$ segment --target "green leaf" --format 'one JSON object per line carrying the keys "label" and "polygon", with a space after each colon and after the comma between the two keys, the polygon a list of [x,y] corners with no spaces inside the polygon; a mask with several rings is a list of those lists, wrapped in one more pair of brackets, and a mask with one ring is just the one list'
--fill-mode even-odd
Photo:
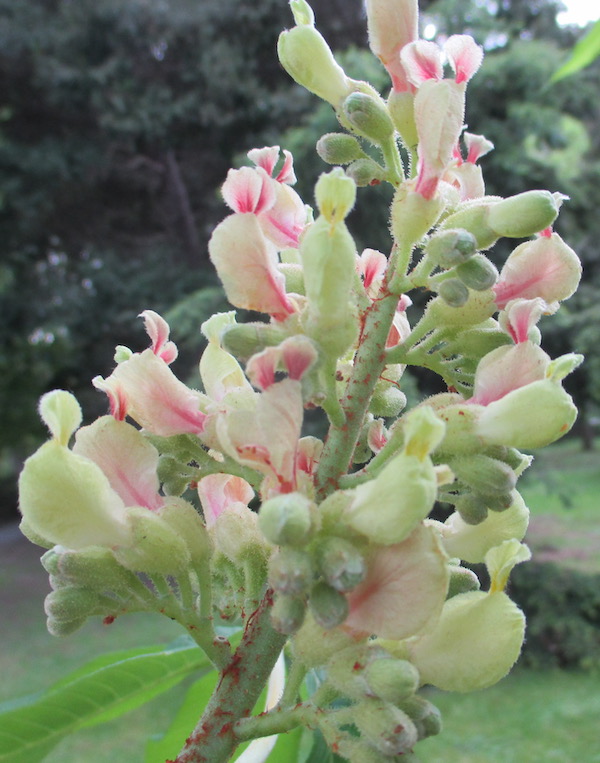
{"label": "green leaf", "polygon": [[77,730],[111,720],[147,702],[170,688],[194,671],[210,669],[210,663],[202,651],[190,639],[184,638],[166,646],[139,648],[99,657],[63,679],[46,691],[0,704],[0,763],[37,763],[65,736]]}
{"label": "green leaf", "polygon": [[147,743],[145,757],[145,763],[163,763],[168,759],[174,759],[178,754],[187,738],[195,727],[202,712],[206,706],[214,689],[218,676],[215,672],[211,672],[192,685],[188,691],[175,717],[166,733],[161,736],[152,737]]}
{"label": "green leaf", "polygon": [[579,71],[587,66],[595,60],[600,54],[600,19],[592,27],[588,33],[576,44],[570,57],[553,75],[550,81],[554,82],[558,81]]}

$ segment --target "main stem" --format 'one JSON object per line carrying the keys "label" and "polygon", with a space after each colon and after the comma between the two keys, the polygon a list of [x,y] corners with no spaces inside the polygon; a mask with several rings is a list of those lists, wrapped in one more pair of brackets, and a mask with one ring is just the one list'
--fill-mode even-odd
{"label": "main stem", "polygon": [[226,763],[241,740],[235,734],[234,725],[239,719],[249,716],[287,640],[287,636],[278,633],[271,627],[270,616],[273,592],[269,589],[256,611],[248,619],[241,643],[222,673],[220,680],[199,722],[176,759],[175,763]]}
{"label": "main stem", "polygon": [[384,282],[379,297],[367,308],[360,344],[355,358],[353,372],[347,386],[346,393],[341,405],[344,413],[344,423],[340,425],[332,424],[329,431],[316,476],[317,496],[321,500],[338,488],[339,478],[348,472],[352,457],[375,386],[386,363],[386,343],[399,299],[398,295],[390,294]]}

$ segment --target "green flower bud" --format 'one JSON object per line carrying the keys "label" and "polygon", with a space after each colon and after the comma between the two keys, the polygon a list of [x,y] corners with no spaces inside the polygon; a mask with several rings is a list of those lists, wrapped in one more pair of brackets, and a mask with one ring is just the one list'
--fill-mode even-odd
{"label": "green flower bud", "polygon": [[440,297],[449,307],[458,308],[466,304],[469,298],[469,291],[467,287],[462,281],[457,278],[449,278],[441,283],[438,288],[438,293]]}
{"label": "green flower bud", "polygon": [[433,234],[427,243],[426,248],[427,253],[440,267],[448,269],[465,262],[477,251],[477,244],[475,238],[469,231],[462,229],[452,229],[450,230],[442,230]]}
{"label": "green flower bud", "polygon": [[381,383],[378,382],[369,405],[369,410],[374,416],[381,417],[391,417],[396,418],[406,406],[407,400],[405,393],[395,386],[385,382]]}
{"label": "green flower bud", "polygon": [[441,299],[432,299],[427,305],[424,317],[432,326],[458,327],[462,330],[477,325],[490,318],[497,309],[494,300],[494,295],[492,290],[482,292],[470,291],[468,301],[462,306],[460,311],[449,306]]}
{"label": "green flower bud", "polygon": [[381,145],[393,138],[394,132],[394,126],[385,105],[382,100],[366,93],[354,92],[346,98],[343,104],[343,110],[350,124],[358,131],[374,142]]}
{"label": "green flower bud", "polygon": [[450,579],[447,597],[449,599],[456,595],[470,591],[480,589],[480,582],[476,574],[470,569],[460,566],[452,565],[450,568]]}
{"label": "green flower bud", "polygon": [[156,512],[161,519],[184,540],[190,555],[192,564],[196,565],[208,559],[212,552],[212,544],[206,528],[197,510],[188,502],[180,498],[169,497],[161,508]]}
{"label": "green flower bud", "polygon": [[346,173],[354,182],[359,187],[365,187],[374,184],[380,183],[385,177],[385,170],[376,162],[369,158],[361,158],[352,162],[346,169]]}
{"label": "green flower bud", "polygon": [[401,709],[405,711],[414,722],[418,731],[419,739],[423,739],[440,733],[442,729],[442,721],[440,711],[432,703],[417,695],[413,695],[401,703]]}
{"label": "green flower bud", "polygon": [[324,582],[320,582],[315,585],[311,591],[309,602],[310,610],[316,622],[322,627],[327,630],[331,629],[344,622],[348,614],[349,608],[347,600],[343,593],[340,592]]}
{"label": "green flower bud", "polygon": [[365,158],[365,153],[362,149],[359,142],[354,136],[343,133],[329,133],[322,136],[317,143],[316,148],[318,154],[323,161],[329,164],[340,165],[345,165],[362,158]]}
{"label": "green flower bud", "polygon": [[345,98],[352,92],[353,86],[341,67],[336,62],[332,52],[322,35],[312,25],[304,24],[281,33],[278,42],[278,56],[283,67],[296,82],[335,107],[339,107]]}
{"label": "green flower bud", "polygon": [[354,205],[356,198],[356,186],[352,179],[346,175],[341,168],[337,167],[328,173],[324,173],[320,175],[315,187],[315,196],[320,213],[331,225],[335,225],[345,219]]}
{"label": "green flower bud", "polygon": [[306,604],[303,598],[281,594],[276,597],[271,610],[271,621],[274,629],[280,633],[288,635],[292,635],[298,631],[302,625],[306,611]]}
{"label": "green flower bud", "polygon": [[398,92],[392,90],[388,99],[388,111],[395,127],[407,149],[411,150],[415,150],[419,140],[415,121],[414,104],[414,94],[407,92]]}
{"label": "green flower bud", "polygon": [[495,243],[500,236],[490,225],[488,221],[488,209],[495,203],[497,203],[497,199],[493,197],[485,197],[482,199],[478,199],[472,202],[468,202],[459,210],[445,219],[442,225],[442,229],[464,229],[471,233],[475,240],[477,249],[487,249]]}
{"label": "green flower bud", "polygon": [[367,570],[365,561],[363,556],[357,548],[349,542],[341,538],[329,538],[318,550],[319,568],[326,582],[335,589],[342,592],[350,591],[363,581]]}
{"label": "green flower bud", "polygon": [[443,202],[440,198],[426,199],[420,194],[413,191],[403,183],[396,191],[391,208],[391,227],[394,238],[402,248],[409,248],[421,241],[430,229],[434,226],[443,210]]}
{"label": "green flower bud", "polygon": [[[105,607],[108,600],[104,599],[95,592],[76,586],[66,586],[50,592],[44,601],[44,609],[49,621],[58,622],[75,622],[97,613]],[[116,608],[118,603],[112,600],[112,606]]]}
{"label": "green flower bud", "polygon": [[283,548],[271,555],[268,565],[268,580],[271,587],[280,594],[298,595],[306,592],[312,582],[314,574],[310,555],[303,551],[292,548]]}
{"label": "green flower bud", "polygon": [[547,191],[539,190],[532,190],[507,198],[489,206],[487,217],[488,224],[498,235],[513,238],[524,238],[533,235],[553,224],[558,214],[559,206],[554,195]]}
{"label": "green flower bud", "polygon": [[82,618],[76,618],[72,620],[56,620],[49,618],[47,621],[47,628],[49,633],[53,636],[58,637],[62,637],[70,635],[78,630],[86,623],[87,619],[86,617]]}
{"label": "green flower bud", "polygon": [[489,510],[496,512],[502,512],[508,510],[512,504],[514,499],[512,493],[501,493],[494,495],[489,495],[482,496],[482,500],[484,500]]}
{"label": "green flower bud", "polygon": [[373,695],[385,701],[397,706],[405,699],[415,693],[419,685],[419,674],[417,670],[410,662],[389,657],[371,661],[364,670],[364,677],[369,688]]}
{"label": "green flower bud", "polygon": [[487,495],[510,493],[516,485],[516,475],[509,465],[502,461],[482,454],[477,454],[464,458],[453,459],[450,465],[457,478],[471,487],[474,491]]}
{"label": "green flower bud", "polygon": [[488,515],[488,508],[485,501],[479,496],[469,493],[459,497],[455,502],[455,506],[457,511],[464,522],[469,525],[478,525],[486,519]]}
{"label": "green flower bud", "polygon": [[477,291],[484,291],[490,288],[495,284],[499,274],[497,269],[484,255],[476,254],[469,259],[455,268],[454,272],[466,286]]}
{"label": "green flower bud", "polygon": [[290,0],[290,8],[293,14],[295,23],[298,25],[314,25],[314,14],[309,4],[304,0]]}
{"label": "green flower bud", "polygon": [[126,512],[133,539],[131,545],[114,548],[114,554],[120,564],[132,571],[150,574],[175,575],[187,573],[190,562],[190,554],[184,539],[157,514],[144,507],[128,507]]}
{"label": "green flower bud", "polygon": [[252,322],[241,324],[234,324],[224,329],[221,338],[222,347],[240,360],[245,361],[267,347],[279,345],[287,336],[286,332],[278,326],[261,322]]}
{"label": "green flower bud", "polygon": [[130,572],[118,563],[110,549],[94,547],[79,551],[74,551],[55,547],[44,554],[41,559],[42,565],[49,574],[57,577],[61,581],[61,585],[68,584],[95,591],[122,591],[128,588]]}
{"label": "green flower bud", "polygon": [[259,527],[267,540],[276,545],[302,545],[308,541],[311,528],[311,511],[314,505],[307,497],[297,492],[277,495],[263,503],[259,512]]}
{"label": "green flower bud", "polygon": [[304,288],[303,273],[300,264],[294,263],[282,263],[278,265],[279,271],[285,276],[285,289],[287,293],[291,293],[303,295],[304,293]]}
{"label": "green flower bud", "polygon": [[317,623],[309,610],[302,626],[292,639],[293,654],[307,669],[325,665],[331,657],[355,643],[354,639],[342,629],[327,630]]}
{"label": "green flower bud", "polygon": [[418,736],[414,723],[404,711],[380,700],[374,699],[367,699],[356,705],[355,722],[362,735],[383,755],[399,755],[411,750],[417,742]]}

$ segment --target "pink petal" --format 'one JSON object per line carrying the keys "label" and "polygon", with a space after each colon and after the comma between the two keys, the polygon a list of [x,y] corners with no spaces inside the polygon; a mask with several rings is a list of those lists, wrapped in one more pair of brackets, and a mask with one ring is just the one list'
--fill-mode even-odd
{"label": "pink petal", "polygon": [[464,132],[463,137],[467,150],[467,162],[474,164],[483,156],[492,151],[494,147],[493,143],[481,135],[472,134],[468,132]]}
{"label": "pink petal", "polygon": [[418,4],[416,0],[404,0],[401,4],[395,0],[366,0],[366,6],[368,23],[369,43],[372,51],[379,58],[391,77],[394,89],[398,92],[406,91],[411,89],[406,77],[406,74],[400,60],[400,52],[404,46],[416,40],[418,36]]}
{"label": "pink petal", "polygon": [[254,497],[254,492],[251,486],[243,478],[227,474],[213,474],[205,477],[200,480],[197,487],[207,527],[212,527],[220,514],[229,509],[235,509],[241,506],[247,506]]}
{"label": "pink petal", "polygon": [[286,339],[280,346],[283,362],[290,379],[296,380],[300,380],[309,368],[313,366],[318,359],[318,353],[311,340],[303,336],[297,336]]}
{"label": "pink petal", "polygon": [[152,310],[145,310],[138,316],[143,318],[146,331],[152,341],[152,350],[154,354],[162,358],[168,364],[172,363],[177,357],[178,353],[176,345],[172,342],[168,340],[170,329],[168,324],[162,317]]}
{"label": "pink petal", "polygon": [[484,356],[478,365],[475,376],[474,385],[474,393],[469,403],[485,406],[503,397],[514,390],[545,378],[545,372],[549,362],[549,357],[541,348],[529,341],[524,341],[516,345],[500,347]]}
{"label": "pink petal", "polygon": [[282,167],[275,179],[279,182],[291,185],[295,184],[297,179],[294,172],[293,165],[293,158],[291,153],[285,149],[283,150],[284,158],[284,162]]}
{"label": "pink petal", "polygon": [[266,147],[259,149],[253,149],[247,152],[247,156],[256,166],[262,168],[270,178],[273,174],[274,168],[279,158],[280,150],[280,146],[274,146],[272,147]]}
{"label": "pink petal", "polygon": [[363,283],[365,289],[371,298],[374,298],[377,294],[387,267],[387,257],[382,253],[376,250],[367,248],[363,251],[359,259],[359,271],[363,277]]}
{"label": "pink petal", "polygon": [[229,301],[235,306],[270,314],[275,317],[282,318],[295,312],[295,307],[286,294],[284,277],[277,268],[278,262],[275,248],[264,236],[256,217],[250,214],[233,214],[221,222],[214,231],[209,243],[209,254],[225,289]]}
{"label": "pink petal", "polygon": [[446,41],[443,47],[451,66],[455,73],[455,80],[457,84],[467,82],[472,78],[479,68],[483,60],[483,48],[475,43],[473,38],[468,35],[452,35]]}
{"label": "pink petal", "polygon": [[348,595],[350,612],[344,626],[358,632],[371,634],[390,639],[402,639],[419,633],[438,618],[447,594],[448,580],[447,558],[433,529],[421,525],[401,544],[377,548],[370,561],[366,579]]}
{"label": "pink petal", "polygon": [[403,48],[400,55],[402,64],[407,75],[409,82],[418,88],[424,82],[431,79],[436,80],[441,80],[443,76],[443,68],[440,48],[436,43],[424,40],[418,40],[407,45]]}
{"label": "pink petal", "polygon": [[136,428],[122,421],[117,421],[108,415],[96,420],[92,425],[78,429],[73,452],[90,459],[99,466],[108,479],[112,488],[120,497],[126,506],[142,506],[155,511],[164,504],[164,499],[159,493],[159,484],[156,472],[158,464],[158,452]]}
{"label": "pink petal", "polygon": [[530,331],[538,322],[543,314],[547,314],[552,311],[543,299],[539,298],[530,300],[520,299],[509,302],[506,307],[499,317],[499,321],[501,326],[513,339],[517,343],[523,342],[528,340]]}
{"label": "pink petal", "polygon": [[300,235],[307,223],[307,210],[299,195],[288,185],[275,183],[276,203],[259,217],[259,221],[266,237],[280,250],[286,248],[297,248]]}
{"label": "pink petal", "polygon": [[269,347],[264,350],[252,356],[248,361],[246,368],[246,374],[254,387],[262,390],[266,389],[275,383],[275,372],[279,362],[280,354],[279,347]]}
{"label": "pink petal", "polygon": [[258,214],[267,210],[275,204],[275,190],[272,180],[262,168],[244,167],[238,170],[230,169],[222,188],[222,192],[225,202],[234,212],[243,213],[253,213]]}
{"label": "pink petal", "polygon": [[117,390],[126,402],[127,414],[141,426],[158,435],[167,436],[185,433],[199,434],[204,430],[207,415],[199,409],[204,400],[200,393],[192,390],[176,378],[164,361],[158,357],[149,349],[140,354],[136,354],[117,366],[109,378],[105,380],[99,379],[94,380],[95,386],[101,389]]}

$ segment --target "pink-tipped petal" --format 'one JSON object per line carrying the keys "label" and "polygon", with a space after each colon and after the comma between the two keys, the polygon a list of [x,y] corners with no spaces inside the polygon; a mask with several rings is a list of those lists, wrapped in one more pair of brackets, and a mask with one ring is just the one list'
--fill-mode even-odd
{"label": "pink-tipped petal", "polygon": [[318,353],[314,345],[310,339],[301,335],[286,339],[280,346],[282,360],[290,379],[296,380],[300,380],[305,373],[314,365],[318,358]]}
{"label": "pink-tipped petal", "polygon": [[149,349],[140,354],[136,354],[117,366],[109,378],[105,380],[95,380],[95,386],[104,390],[118,390],[118,395],[122,395],[125,402],[127,412],[140,426],[157,435],[166,436],[185,433],[200,434],[204,429],[207,415],[199,409],[204,402],[203,396],[198,392],[192,390],[176,378],[166,363]]}
{"label": "pink-tipped petal", "polygon": [[395,92],[402,92],[412,90],[400,59],[400,52],[404,46],[418,39],[418,0],[404,0],[401,4],[396,0],[366,0],[366,7],[368,23],[369,43],[372,51],[379,58],[391,77]]}
{"label": "pink-tipped petal", "polygon": [[289,185],[294,185],[297,180],[293,167],[293,158],[291,153],[285,149],[283,150],[284,158],[284,162],[280,170],[275,179],[279,182]]}
{"label": "pink-tipped petal", "polygon": [[80,428],[76,436],[73,452],[89,459],[99,466],[108,479],[112,488],[120,497],[126,506],[142,506],[154,511],[163,505],[164,499],[159,493],[159,483],[156,473],[159,456],[158,452],[136,428],[125,422],[116,420],[109,416],[98,418],[92,425]]}
{"label": "pink-tipped petal", "polygon": [[363,277],[364,288],[372,299],[376,297],[387,267],[387,259],[384,254],[376,250],[367,248],[361,254],[359,260],[359,271]]}
{"label": "pink-tipped petal", "polygon": [[[235,214],[229,216],[218,225],[209,241],[209,254],[225,289],[229,301],[235,306],[266,313],[278,318],[283,318],[295,312],[295,307],[286,293],[284,276],[279,272],[277,254],[275,248],[265,237],[256,217],[250,214]],[[288,187],[278,184],[280,188]]]}
{"label": "pink-tipped petal", "polygon": [[446,41],[443,47],[449,62],[455,73],[455,80],[457,84],[468,82],[474,75],[480,67],[483,60],[483,48],[476,43],[473,38],[468,35],[452,35]]}
{"label": "pink-tipped petal", "polygon": [[467,149],[467,162],[474,164],[481,158],[493,150],[494,144],[482,135],[473,134],[468,132],[464,132],[463,135],[464,142]]}
{"label": "pink-tipped petal", "polygon": [[280,154],[280,146],[271,146],[273,147],[268,147],[252,149],[247,153],[248,158],[258,167],[263,169],[269,177],[272,177],[274,170]]}
{"label": "pink-tipped petal", "polygon": [[520,298],[528,299],[541,298],[548,304],[565,300],[572,295],[578,286],[581,275],[581,264],[575,252],[565,244],[558,234],[554,233],[550,237],[542,236],[518,246],[510,255],[501,271],[499,280],[493,288],[496,303],[499,309],[503,309],[512,300]]}
{"label": "pink-tipped petal", "polygon": [[222,188],[223,197],[228,206],[236,213],[251,213],[258,214],[267,210],[275,203],[275,191],[272,180],[263,168],[244,167],[238,170],[230,169]]}
{"label": "pink-tipped petal", "polygon": [[423,40],[418,40],[407,45],[403,48],[400,55],[402,64],[407,75],[409,82],[418,88],[427,80],[441,80],[443,76],[443,69],[441,51],[438,45],[434,42]]}
{"label": "pink-tipped petal", "polygon": [[243,478],[227,474],[213,474],[202,478],[198,483],[197,489],[202,506],[207,527],[211,528],[222,513],[228,510],[234,510],[247,506],[254,497],[254,492],[251,486]]}
{"label": "pink-tipped petal", "polygon": [[438,618],[447,594],[448,582],[447,558],[433,529],[420,525],[405,541],[395,545],[376,548],[370,561],[366,579],[348,595],[350,612],[344,626],[355,632],[371,634],[390,639],[403,639],[421,632]]}
{"label": "pink-tipped petal", "polygon": [[530,300],[520,299],[509,302],[504,310],[499,314],[499,321],[501,328],[509,334],[516,344],[527,341],[532,328],[534,328],[543,314],[548,314],[554,311],[540,298]]}
{"label": "pink-tipped petal", "polygon": [[548,355],[538,346],[529,341],[525,341],[516,345],[500,347],[484,356],[479,363],[475,375],[473,396],[468,403],[486,406],[493,402],[502,398],[512,391],[537,381],[543,380],[550,360]]}
{"label": "pink-tipped petal", "polygon": [[307,223],[307,210],[299,195],[288,185],[274,182],[275,194],[275,204],[258,217],[265,236],[279,250],[286,248],[297,248],[300,235]]}
{"label": "pink-tipped petal", "polygon": [[95,376],[92,381],[94,387],[107,395],[109,402],[109,407],[111,415],[118,421],[123,421],[127,414],[127,402],[124,391],[120,387],[114,380],[104,378],[100,376]]}
{"label": "pink-tipped petal", "polygon": [[255,388],[262,390],[266,389],[275,383],[275,374],[280,358],[280,351],[279,347],[269,347],[264,350],[252,356],[248,361],[246,368],[246,374]]}

